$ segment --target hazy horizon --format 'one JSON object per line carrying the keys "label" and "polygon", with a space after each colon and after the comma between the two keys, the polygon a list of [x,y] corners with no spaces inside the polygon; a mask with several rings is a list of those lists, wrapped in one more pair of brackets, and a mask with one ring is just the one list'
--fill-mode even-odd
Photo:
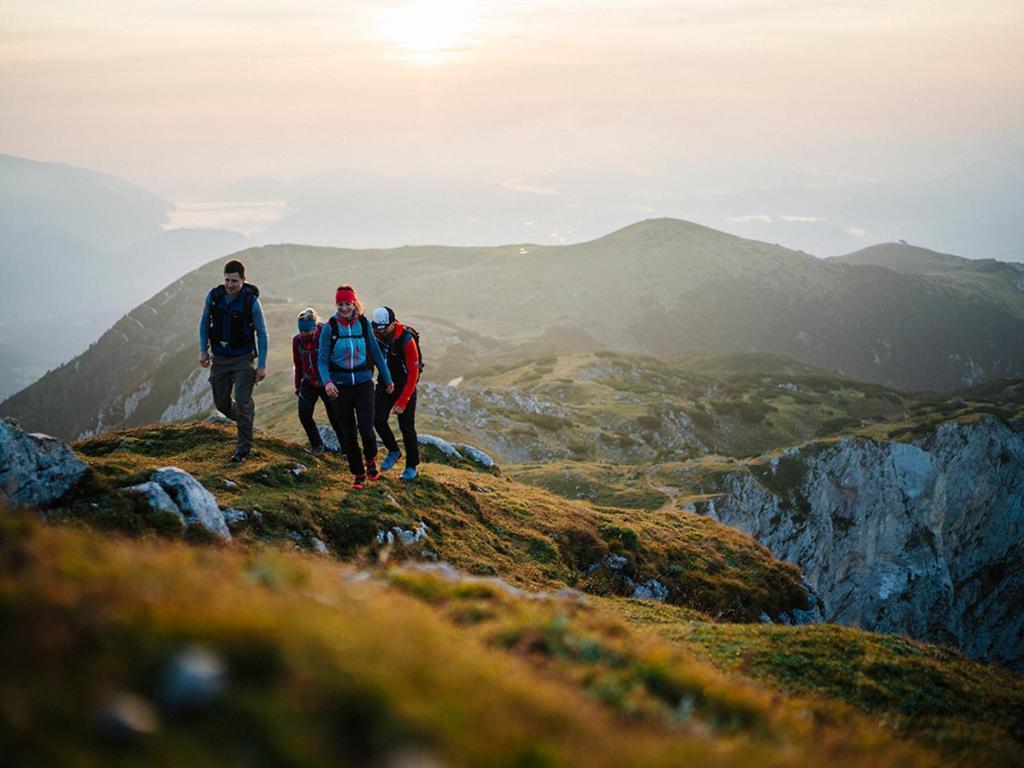
{"label": "hazy horizon", "polygon": [[[927,247],[975,256],[1015,257],[959,233],[992,228],[974,216],[979,191],[989,188],[1004,240],[1016,235],[1024,160],[1024,55],[1024,6],[1016,2],[828,2],[741,0],[623,5],[597,1],[345,3],[180,3],[171,14],[154,2],[47,3],[3,0],[0,54],[0,151],[22,157],[70,164],[122,176],[180,205],[186,220],[214,210],[214,223],[255,235],[270,211],[249,211],[251,221],[232,220],[229,208],[261,201],[288,213],[338,194],[375,195],[374,206],[387,206],[413,186],[465,205],[457,190],[472,187],[508,191],[512,235],[529,234],[521,217],[540,207],[559,234],[544,241],[580,240],[646,216],[675,216],[826,256],[889,239],[915,239]],[[937,223],[914,213],[892,222],[873,219],[863,204],[877,192],[946,184]],[[498,230],[460,233],[464,242],[491,242]],[[384,231],[355,232],[356,240],[384,241]],[[570,211],[581,210],[586,223],[575,226]],[[843,188],[845,203],[827,199]]]}

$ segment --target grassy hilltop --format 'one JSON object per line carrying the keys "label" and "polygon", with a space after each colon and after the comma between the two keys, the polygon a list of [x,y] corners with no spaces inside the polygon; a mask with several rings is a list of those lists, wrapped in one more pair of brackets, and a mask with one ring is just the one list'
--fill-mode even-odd
{"label": "grassy hilltop", "polygon": [[[408,487],[388,478],[362,494],[345,490],[337,458],[312,459],[294,443],[264,437],[253,462],[239,467],[226,464],[229,430],[213,425],[153,426],[96,436],[74,446],[91,468],[74,496],[45,513],[49,526],[7,511],[0,518],[0,615],[11,630],[0,635],[0,743],[10,764],[379,765],[872,765],[1018,764],[1024,757],[1024,683],[1019,677],[922,643],[825,625],[797,627],[757,622],[760,610],[775,615],[804,601],[797,573],[738,532],[679,511],[626,512],[568,500],[494,474],[428,463],[421,483]],[[251,514],[228,546],[181,534],[120,490],[168,463],[190,470],[220,501]],[[185,707],[168,692],[168,669],[182,653],[198,646],[224,669],[219,688]],[[660,578],[673,587],[667,604],[624,597],[622,576]],[[428,538],[408,548],[376,544],[377,529],[426,522]],[[611,555],[626,560],[622,572],[593,567]],[[329,555],[313,554],[314,537],[327,543]],[[437,559],[454,565],[462,576],[435,565]]]}

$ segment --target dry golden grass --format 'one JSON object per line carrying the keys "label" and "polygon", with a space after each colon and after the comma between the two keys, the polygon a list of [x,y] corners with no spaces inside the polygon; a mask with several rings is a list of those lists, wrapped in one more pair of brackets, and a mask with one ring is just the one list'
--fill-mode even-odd
{"label": "dry golden grass", "polygon": [[[939,761],[841,708],[809,707],[728,676],[652,637],[636,636],[622,620],[595,610],[554,601],[515,600],[491,585],[450,584],[429,576],[392,574],[389,584],[352,580],[352,571],[328,560],[275,549],[201,546],[150,538],[139,540],[65,527],[45,528],[6,516],[0,528],[0,611],[8,628],[0,641],[0,724],[7,764],[298,765],[395,765],[412,756],[435,765],[803,765],[823,760],[832,765],[936,765]],[[187,715],[159,706],[160,671],[175,651],[197,644],[218,654],[229,672],[221,696]],[[96,721],[112,695],[128,692],[155,702],[158,724],[154,732],[128,740],[106,737]]]}

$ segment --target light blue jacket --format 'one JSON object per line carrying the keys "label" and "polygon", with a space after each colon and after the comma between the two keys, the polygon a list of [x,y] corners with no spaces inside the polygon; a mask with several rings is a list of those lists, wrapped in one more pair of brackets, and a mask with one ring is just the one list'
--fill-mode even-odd
{"label": "light blue jacket", "polygon": [[371,357],[380,373],[380,378],[386,384],[392,384],[392,379],[383,354],[372,331],[364,334],[364,321],[354,314],[350,321],[336,314],[334,318],[338,324],[339,335],[331,352],[331,322],[325,322],[320,336],[318,360],[318,371],[322,382],[332,381],[336,386],[352,386],[372,380],[373,374],[368,362]]}

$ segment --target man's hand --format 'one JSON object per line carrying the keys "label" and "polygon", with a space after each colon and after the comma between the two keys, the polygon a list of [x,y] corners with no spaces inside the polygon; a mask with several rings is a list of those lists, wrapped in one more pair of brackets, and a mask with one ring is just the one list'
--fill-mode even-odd
{"label": "man's hand", "polygon": [[258,384],[265,379],[267,375],[267,371],[265,367],[261,367],[256,369],[254,377],[254,383]]}
{"label": "man's hand", "polygon": [[391,410],[391,414],[399,415],[403,413],[405,409],[405,407],[396,404]]}
{"label": "man's hand", "polygon": [[208,351],[202,351],[199,358],[199,363],[201,367],[206,368],[210,367],[211,364],[210,359],[210,355]]}
{"label": "man's hand", "polygon": [[325,386],[325,391],[328,397],[335,398],[338,396],[338,390],[336,386],[333,382],[327,382]]}
{"label": "man's hand", "polygon": [[393,383],[389,383],[386,387],[386,391],[389,395],[390,394],[394,392],[395,387]]}

